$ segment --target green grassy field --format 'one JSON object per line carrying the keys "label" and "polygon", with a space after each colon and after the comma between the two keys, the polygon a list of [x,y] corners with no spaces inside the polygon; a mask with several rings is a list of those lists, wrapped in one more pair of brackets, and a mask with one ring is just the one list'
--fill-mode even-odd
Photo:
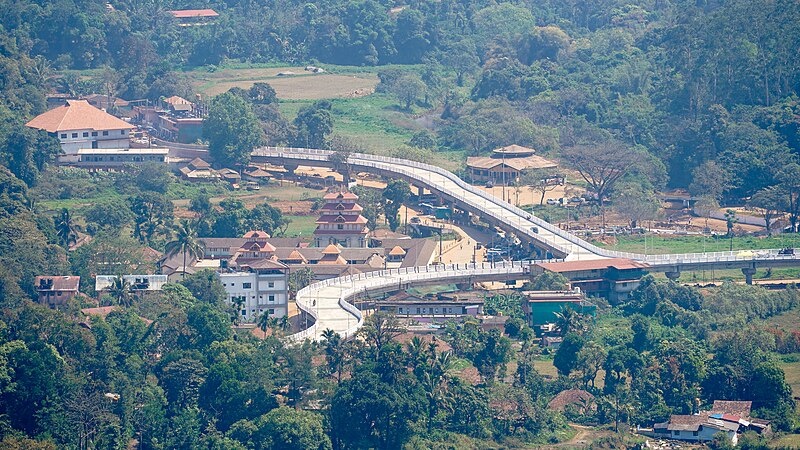
{"label": "green grassy field", "polygon": [[[716,238],[700,236],[672,235],[645,236],[641,235],[634,236],[618,236],[616,245],[609,245],[596,241],[596,245],[618,251],[642,253],[655,254],[729,251],[731,243],[728,239],[721,237]],[[750,236],[734,237],[732,241],[733,250],[768,249],[800,246],[800,235],[794,234],[783,234],[770,237],[756,237]]]}
{"label": "green grassy field", "polygon": [[307,238],[311,236],[316,227],[316,221],[319,216],[313,215],[315,216],[286,216],[290,221],[290,223],[285,234],[286,237],[295,237],[297,236]]}

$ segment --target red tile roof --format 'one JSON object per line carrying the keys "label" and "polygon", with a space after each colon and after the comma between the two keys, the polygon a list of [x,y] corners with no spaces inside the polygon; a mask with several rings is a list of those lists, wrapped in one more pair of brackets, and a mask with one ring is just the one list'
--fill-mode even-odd
{"label": "red tile roof", "polygon": [[360,198],[355,194],[348,192],[335,192],[326,194],[323,198],[325,200],[348,199],[358,200],[356,199]]}
{"label": "red tile roof", "polygon": [[27,123],[28,127],[47,131],[51,133],[76,130],[126,130],[135,128],[134,126],[89,104],[86,100],[68,100],[67,104],[50,110],[36,117]]}
{"label": "red tile roof", "polygon": [[220,15],[212,9],[199,9],[197,10],[176,10],[168,11],[176,18],[183,18],[206,17],[216,17]]}
{"label": "red tile roof", "polygon": [[602,270],[612,267],[619,270],[636,269],[643,269],[651,267],[646,263],[624,258],[610,258],[608,259],[599,259],[580,261],[572,261],[545,263],[536,264],[536,266],[552,272],[562,273],[565,272],[595,270]]}
{"label": "red tile roof", "polygon": [[271,235],[264,231],[258,230],[252,230],[244,234],[243,238],[248,239],[261,238],[265,239],[269,239]]}

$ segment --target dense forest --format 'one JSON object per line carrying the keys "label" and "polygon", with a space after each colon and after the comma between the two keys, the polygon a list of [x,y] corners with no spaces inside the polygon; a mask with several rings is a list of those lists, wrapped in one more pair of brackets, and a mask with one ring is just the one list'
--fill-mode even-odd
{"label": "dense forest", "polygon": [[[0,0],[0,447],[14,449],[96,448],[203,449],[510,448],[559,441],[569,421],[609,425],[653,423],[675,413],[693,413],[718,398],[753,400],[758,416],[772,420],[776,431],[797,431],[792,395],[776,356],[800,351],[798,333],[754,323],[799,307],[798,291],[768,292],[760,288],[729,285],[711,294],[648,277],[626,305],[600,305],[611,320],[599,321],[567,313],[561,326],[565,342],[552,360],[560,376],[546,381],[533,365],[541,356],[518,316],[503,333],[483,331],[474,322],[446,329],[447,351],[417,340],[402,345],[391,339],[402,330],[391,317],[371,317],[359,341],[345,342],[330,334],[323,343],[288,347],[281,341],[282,323],[263,323],[263,337],[231,331],[232,318],[218,280],[205,271],[168,285],[162,293],[142,300],[117,291],[104,300],[119,307],[105,317],[84,317],[77,308],[54,312],[33,302],[35,275],[74,273],[89,283],[99,261],[135,271],[145,244],[163,248],[176,224],[158,172],[88,177],[71,171],[43,173],[59,146],[53,138],[23,127],[25,122],[45,109],[45,93],[109,93],[132,99],[194,94],[182,70],[237,61],[253,63],[320,63],[380,67],[381,89],[399,96],[406,109],[416,104],[436,113],[435,127],[411,141],[414,146],[479,154],[501,145],[519,143],[574,162],[588,149],[627,149],[633,179],[649,189],[681,186],[714,202],[759,196],[798,217],[800,121],[800,4],[795,0],[717,1],[524,0],[512,3],[449,0],[402,3],[369,0],[184,2],[68,0],[48,1]],[[269,142],[331,145],[329,106],[324,101],[302,110],[291,124],[257,90],[222,96],[218,103],[253,109]],[[121,201],[91,207],[93,243],[70,253],[74,232],[68,211],[54,215],[39,208],[32,190],[90,190],[113,185]],[[286,222],[268,205],[249,211],[233,199],[212,213],[207,198],[198,198],[191,210],[209,217],[201,234],[236,237],[247,228],[280,229]],[[599,405],[592,414],[556,413],[545,406],[556,393],[576,386],[595,393]],[[221,14],[214,25],[178,28],[168,9],[212,7]],[[454,368],[465,365],[477,369],[476,381],[456,376]],[[763,448],[756,438],[748,437],[743,448]],[[118,234],[130,225],[132,236]],[[605,449],[624,445],[612,440]]]}
{"label": "dense forest", "polygon": [[[552,1],[545,0],[502,3],[479,1],[418,1],[407,4],[383,1],[267,2],[112,2],[63,0],[56,2],[5,1],[2,7],[3,47],[6,58],[18,52],[31,60],[12,58],[4,63],[5,88],[14,90],[9,105],[38,111],[42,104],[29,92],[49,80],[67,93],[87,89],[113,93],[131,99],[191,92],[180,69],[235,60],[255,63],[316,61],[346,65],[425,64],[398,85],[383,83],[388,90],[425,92],[425,103],[442,111],[442,121],[436,129],[438,145],[476,153],[513,142],[557,153],[560,148],[615,140],[658,157],[667,173],[648,179],[655,185],[690,186],[694,178],[724,180],[715,186],[719,199],[748,197],[794,174],[798,134],[796,95],[800,74],[796,49],[800,38],[800,8],[795,1]],[[222,15],[214,25],[202,27],[176,27],[167,9],[213,7]],[[50,77],[55,69],[104,69],[93,87],[77,76]],[[693,190],[707,193],[706,185]]]}

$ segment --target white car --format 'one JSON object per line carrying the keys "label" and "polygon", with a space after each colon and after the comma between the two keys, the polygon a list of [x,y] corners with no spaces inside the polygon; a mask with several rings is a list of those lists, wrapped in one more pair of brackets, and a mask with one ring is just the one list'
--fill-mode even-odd
{"label": "white car", "polygon": [[554,199],[550,198],[552,199],[547,199],[546,202],[547,205],[560,205],[560,203],[558,200]]}

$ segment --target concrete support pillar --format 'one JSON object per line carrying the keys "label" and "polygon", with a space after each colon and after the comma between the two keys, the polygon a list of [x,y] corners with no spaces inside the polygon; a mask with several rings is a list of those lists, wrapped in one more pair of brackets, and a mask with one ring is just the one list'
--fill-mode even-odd
{"label": "concrete support pillar", "polygon": [[746,280],[746,284],[751,285],[753,284],[753,276],[756,274],[757,270],[756,268],[742,268],[741,270],[744,275]]}
{"label": "concrete support pillar", "polygon": [[666,272],[665,274],[668,279],[673,281],[677,280],[680,276],[681,272],[677,269],[675,270]]}
{"label": "concrete support pillar", "polygon": [[420,196],[424,195],[424,191],[425,191],[424,187],[420,186],[413,186],[411,187],[416,187],[417,191],[417,195]]}

